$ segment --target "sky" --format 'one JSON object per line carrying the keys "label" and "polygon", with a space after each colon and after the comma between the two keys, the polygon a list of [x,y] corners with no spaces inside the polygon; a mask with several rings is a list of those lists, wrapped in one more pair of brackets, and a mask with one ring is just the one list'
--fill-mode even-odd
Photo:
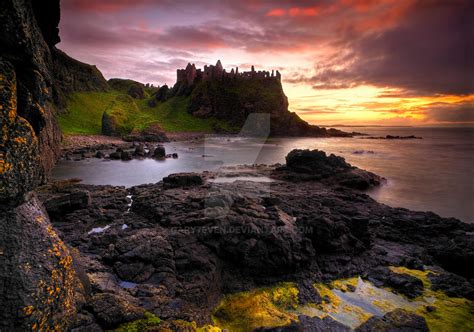
{"label": "sky", "polygon": [[145,83],[174,85],[176,78],[176,69],[185,67],[189,61],[199,67],[220,61],[229,70],[237,65],[240,70],[248,70],[252,64],[258,70],[279,70],[282,75],[283,88],[290,101],[290,109],[312,124],[327,125],[335,124],[356,125],[474,125],[474,1],[469,0],[190,0],[62,0],[60,31],[61,41],[58,47],[77,59],[97,66],[107,78],[119,77],[132,79]]}

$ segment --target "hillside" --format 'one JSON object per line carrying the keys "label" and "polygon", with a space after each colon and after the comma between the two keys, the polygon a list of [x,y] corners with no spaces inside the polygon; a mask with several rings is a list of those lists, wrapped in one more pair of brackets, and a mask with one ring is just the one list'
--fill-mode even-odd
{"label": "hillside", "polygon": [[81,134],[90,135],[103,133],[103,115],[114,118],[115,128],[109,134],[117,136],[124,136],[129,134],[134,130],[144,130],[152,124],[157,123],[167,132],[200,132],[213,133],[217,127],[230,132],[233,128],[223,121],[212,118],[204,119],[197,118],[188,113],[189,97],[183,96],[177,96],[162,102],[157,102],[154,107],[149,106],[150,94],[154,93],[151,89],[145,90],[144,98],[133,98],[128,94],[129,84],[134,85],[134,81],[119,80],[114,79],[113,83],[108,85],[114,87],[105,92],[77,92],[69,95],[68,100],[67,112],[58,116],[58,122],[63,133],[68,135]]}
{"label": "hillside", "polygon": [[325,137],[330,136],[351,136],[339,130],[321,128],[307,123],[295,113],[288,110],[288,101],[282,87],[280,73],[258,72],[237,72],[226,73],[218,61],[217,66],[206,66],[203,72],[190,65],[185,69],[178,69],[176,83],[170,90],[166,85],[160,88],[147,85],[131,80],[121,79],[112,79],[108,81],[109,90],[105,92],[92,91],[69,94],[67,112],[59,116],[58,121],[64,134],[103,134],[115,136],[125,136],[145,130],[152,124],[158,124],[165,132],[240,133],[250,114],[267,114],[252,119],[252,123],[246,125],[245,135],[300,136]]}

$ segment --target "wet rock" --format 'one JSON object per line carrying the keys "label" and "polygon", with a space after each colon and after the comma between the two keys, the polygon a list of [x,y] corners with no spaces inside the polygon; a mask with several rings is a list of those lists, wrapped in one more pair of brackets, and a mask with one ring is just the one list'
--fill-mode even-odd
{"label": "wet rock", "polygon": [[88,305],[102,327],[108,329],[116,328],[120,324],[143,318],[145,311],[142,309],[124,299],[109,293],[103,293],[101,294],[97,294],[92,297]]}
{"label": "wet rock", "polygon": [[292,150],[286,157],[286,164],[289,169],[296,172],[305,173],[309,173],[317,175],[323,178],[341,171],[347,170],[351,168],[351,165],[345,162],[344,158],[332,154],[328,157],[324,151],[316,150]]}
{"label": "wet rock", "polygon": [[79,189],[75,189],[68,193],[59,193],[51,196],[42,202],[50,215],[59,215],[72,212],[76,210],[88,208],[92,204],[92,199],[89,191]]}
{"label": "wet rock", "polygon": [[385,267],[381,267],[371,270],[367,279],[371,282],[376,286],[381,287],[388,287],[392,289],[396,292],[404,295],[412,299],[421,295],[422,295],[424,288],[423,284],[421,280],[413,276],[405,274],[401,274],[392,272],[389,268]]}
{"label": "wet rock", "polygon": [[96,152],[95,157],[96,158],[101,159],[105,157],[105,154],[101,151],[100,150]]}
{"label": "wet rock", "polygon": [[120,160],[122,155],[122,152],[117,151],[115,152],[110,153],[109,158],[113,160]]}
{"label": "wet rock", "polygon": [[474,285],[466,279],[453,273],[441,272],[429,273],[428,276],[432,284],[431,288],[436,291],[437,290],[441,290],[445,292],[448,296],[453,297],[461,297],[469,299],[474,301]]}
{"label": "wet rock", "polygon": [[133,159],[132,158],[131,154],[127,151],[123,151],[122,150],[120,159],[124,161],[128,161]]}
{"label": "wet rock", "polygon": [[160,145],[156,147],[153,152],[153,158],[158,159],[164,159],[166,156],[166,152],[164,147]]}
{"label": "wet rock", "polygon": [[386,314],[382,317],[371,317],[354,331],[359,332],[367,332],[372,331],[389,332],[395,331],[418,332],[429,332],[428,327],[424,318],[413,313],[411,313],[402,309],[397,309]]}
{"label": "wet rock", "polygon": [[269,328],[260,328],[253,330],[255,331],[264,332],[262,331],[273,332],[303,332],[307,331],[316,332],[348,332],[352,330],[350,328],[336,321],[328,316],[323,318],[300,315],[298,318],[299,322],[293,322],[289,325],[285,326]]}
{"label": "wet rock", "polygon": [[204,184],[204,181],[200,174],[194,173],[175,173],[177,174],[172,174],[164,178],[163,179],[163,183],[165,188],[173,188],[184,187],[199,186]]}
{"label": "wet rock", "polygon": [[314,180],[324,181],[333,185],[337,184],[347,187],[360,190],[364,190],[370,187],[379,185],[383,179],[372,173],[356,168],[345,162],[344,158],[331,154],[328,157],[324,151],[316,150],[292,150],[286,157],[286,166],[279,169],[285,171],[290,171],[290,173],[286,174],[285,178],[295,181]]}
{"label": "wet rock", "polygon": [[145,157],[146,155],[145,149],[143,144],[140,143],[138,146],[137,145],[133,154],[134,156],[141,157]]}

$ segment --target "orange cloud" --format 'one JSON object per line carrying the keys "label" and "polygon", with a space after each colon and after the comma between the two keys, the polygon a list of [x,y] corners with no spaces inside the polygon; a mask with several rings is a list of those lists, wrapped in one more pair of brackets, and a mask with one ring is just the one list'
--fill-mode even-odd
{"label": "orange cloud", "polygon": [[285,15],[286,13],[287,12],[283,9],[277,8],[269,11],[266,15],[266,16],[273,17],[280,17]]}
{"label": "orange cloud", "polygon": [[277,8],[273,9],[268,12],[267,12],[266,16],[273,17],[280,17],[284,16],[297,17],[312,17],[316,16],[320,14],[323,8],[316,6],[312,7],[293,7],[288,10],[286,10],[281,8]]}

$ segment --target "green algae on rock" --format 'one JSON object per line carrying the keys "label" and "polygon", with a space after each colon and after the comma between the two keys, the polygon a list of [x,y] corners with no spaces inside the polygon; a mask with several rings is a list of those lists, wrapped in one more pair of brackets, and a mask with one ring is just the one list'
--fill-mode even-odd
{"label": "green algae on rock", "polygon": [[222,300],[215,310],[213,317],[216,326],[233,331],[246,331],[261,327],[276,327],[288,325],[292,322],[297,321],[299,315],[322,318],[329,317],[353,329],[359,327],[371,317],[382,317],[390,312],[393,316],[399,313],[406,312],[423,317],[431,331],[471,331],[474,327],[474,307],[472,302],[466,299],[449,297],[441,291],[434,291],[430,289],[431,285],[427,276],[431,271],[410,270],[404,267],[389,267],[392,271],[411,275],[421,279],[425,287],[422,295],[414,299],[409,299],[402,295],[396,294],[389,289],[376,287],[371,283],[360,278],[338,279],[327,284],[323,283],[314,284],[315,289],[324,300],[320,303],[308,303],[304,305],[299,304],[297,299],[298,289],[294,283],[286,283],[267,288],[261,288],[246,292],[229,295]]}

